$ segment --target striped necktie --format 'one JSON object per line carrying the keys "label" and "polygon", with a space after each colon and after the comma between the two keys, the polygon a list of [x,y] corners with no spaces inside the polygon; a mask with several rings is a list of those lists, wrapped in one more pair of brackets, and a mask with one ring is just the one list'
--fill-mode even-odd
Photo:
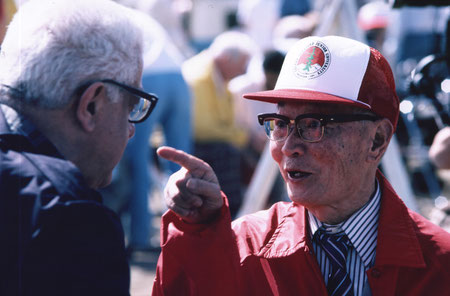
{"label": "striped necktie", "polygon": [[327,288],[329,296],[353,295],[353,288],[352,283],[346,269],[346,259],[349,246],[348,247],[349,241],[347,235],[337,235],[329,234],[321,228],[319,228],[316,234],[316,239],[329,259],[331,266],[331,274],[328,280]]}

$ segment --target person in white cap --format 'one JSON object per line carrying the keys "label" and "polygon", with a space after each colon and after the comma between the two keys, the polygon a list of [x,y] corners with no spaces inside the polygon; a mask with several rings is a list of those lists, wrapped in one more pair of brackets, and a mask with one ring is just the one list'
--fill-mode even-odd
{"label": "person in white cap", "polygon": [[162,218],[162,251],[153,288],[153,295],[447,295],[450,281],[450,234],[407,208],[378,168],[381,159],[396,128],[399,114],[399,103],[391,70],[385,58],[376,50],[360,42],[338,36],[308,37],[297,42],[287,54],[275,90],[246,94],[245,98],[278,104],[278,113],[258,115],[258,119],[270,140],[270,149],[284,179],[291,202],[278,202],[269,209],[231,221],[227,207],[227,201],[214,174],[208,164],[199,159],[168,147],[159,148],[160,156],[180,164],[183,168],[171,177],[165,190],[165,196],[169,210]]}

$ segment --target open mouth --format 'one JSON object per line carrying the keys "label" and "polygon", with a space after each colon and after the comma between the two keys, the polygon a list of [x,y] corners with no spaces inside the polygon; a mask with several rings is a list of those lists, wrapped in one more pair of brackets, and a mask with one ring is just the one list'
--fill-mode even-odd
{"label": "open mouth", "polygon": [[292,170],[287,172],[290,179],[300,179],[305,178],[311,175],[311,173],[304,172],[302,171],[298,171]]}

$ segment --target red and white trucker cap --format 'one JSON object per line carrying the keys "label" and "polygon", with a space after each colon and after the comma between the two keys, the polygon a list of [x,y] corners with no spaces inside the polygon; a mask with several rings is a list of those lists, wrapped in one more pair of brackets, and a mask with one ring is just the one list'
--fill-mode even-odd
{"label": "red and white trucker cap", "polygon": [[286,56],[274,90],[244,94],[244,98],[274,103],[304,101],[351,105],[370,110],[381,117],[388,118],[396,129],[399,113],[399,100],[395,90],[395,84],[392,72],[386,59],[376,50],[360,42],[347,38],[335,36],[317,37],[313,36],[301,39],[291,47]]}

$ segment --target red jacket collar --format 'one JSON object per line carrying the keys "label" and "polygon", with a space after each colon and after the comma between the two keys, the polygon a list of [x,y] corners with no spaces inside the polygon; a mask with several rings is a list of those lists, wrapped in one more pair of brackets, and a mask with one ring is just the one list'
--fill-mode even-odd
{"label": "red jacket collar", "polygon": [[302,248],[305,248],[308,252],[311,247],[307,235],[308,233],[306,209],[302,206],[291,202],[292,203],[280,203],[277,209],[279,220],[278,226],[268,242],[257,255],[267,258],[285,257],[290,255]]}
{"label": "red jacket collar", "polygon": [[425,264],[422,252],[413,222],[408,212],[410,211],[403,202],[396,194],[393,188],[383,175],[378,171],[377,175],[382,191],[382,195],[378,233],[376,257],[375,265],[392,265],[414,267],[425,267]]}
{"label": "red jacket collar", "polygon": [[[382,192],[376,254],[376,265],[390,265],[414,267],[424,267],[425,264],[421,249],[412,220],[408,213],[408,209],[400,199],[384,176],[378,171],[377,176]],[[270,258],[286,257],[301,249],[308,252],[311,248],[311,244],[308,233],[306,209],[302,206],[292,203],[281,204],[274,210],[273,217],[279,221],[276,229],[265,245],[261,249],[257,255],[261,257]]]}

